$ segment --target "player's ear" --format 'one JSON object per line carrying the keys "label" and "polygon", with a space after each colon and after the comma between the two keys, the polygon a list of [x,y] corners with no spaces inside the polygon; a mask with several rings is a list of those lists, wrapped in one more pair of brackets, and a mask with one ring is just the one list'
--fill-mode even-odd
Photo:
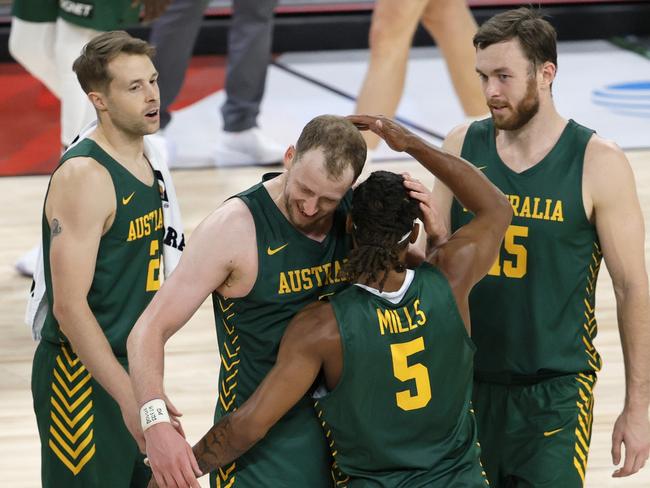
{"label": "player's ear", "polygon": [[103,93],[96,91],[90,91],[87,96],[91,103],[97,111],[106,111],[107,109]]}
{"label": "player's ear", "polygon": [[412,229],[411,234],[409,238],[409,243],[411,243],[412,244],[416,242],[419,235],[420,227],[421,227],[419,223],[415,222]]}
{"label": "player's ear", "polygon": [[287,148],[283,160],[283,164],[284,168],[288,170],[293,165],[296,152],[295,146],[291,145]]}
{"label": "player's ear", "polygon": [[543,64],[541,68],[541,72],[543,83],[545,87],[550,87],[554,81],[557,69],[556,65],[548,61]]}

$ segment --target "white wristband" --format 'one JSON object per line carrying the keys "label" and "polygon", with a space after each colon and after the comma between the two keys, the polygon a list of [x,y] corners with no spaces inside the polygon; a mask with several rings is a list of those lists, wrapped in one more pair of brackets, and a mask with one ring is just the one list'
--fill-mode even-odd
{"label": "white wristband", "polygon": [[143,432],[153,425],[164,422],[171,423],[165,402],[161,399],[154,399],[141,406],[140,413],[141,424]]}

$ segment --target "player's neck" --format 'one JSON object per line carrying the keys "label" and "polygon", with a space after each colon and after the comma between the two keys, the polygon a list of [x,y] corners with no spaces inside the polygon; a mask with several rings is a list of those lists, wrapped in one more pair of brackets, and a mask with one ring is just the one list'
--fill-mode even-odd
{"label": "player's neck", "polygon": [[503,141],[509,145],[515,145],[524,148],[533,146],[541,140],[550,137],[547,135],[563,128],[566,124],[566,120],[556,111],[552,99],[541,99],[540,100],[539,110],[524,126],[516,130],[497,130],[497,138]]}
{"label": "player's neck", "polygon": [[[388,293],[400,290],[406,278],[406,270],[404,267],[404,271],[399,271],[393,270],[389,271],[388,275],[383,285],[382,291]],[[366,276],[361,276],[357,282],[374,289],[379,290],[383,275],[382,273],[379,280],[367,281],[368,277]]]}
{"label": "player's neck", "polygon": [[538,113],[525,125],[521,129],[511,131],[501,130],[497,131],[496,140],[497,150],[502,160],[516,171],[521,171],[533,166],[544,158],[557,142],[568,122],[556,110],[553,104],[550,100],[548,104],[541,104]]}
{"label": "player's neck", "polygon": [[102,148],[117,160],[126,165],[137,164],[144,158],[144,140],[142,135],[138,136],[124,132],[118,129],[113,125],[100,122],[92,137]]}

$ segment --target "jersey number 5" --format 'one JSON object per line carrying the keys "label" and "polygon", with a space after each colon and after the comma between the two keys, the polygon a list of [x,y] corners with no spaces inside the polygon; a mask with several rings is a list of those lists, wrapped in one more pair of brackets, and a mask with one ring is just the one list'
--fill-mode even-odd
{"label": "jersey number 5", "polygon": [[525,276],[527,272],[527,250],[524,245],[515,241],[516,238],[524,238],[528,237],[528,227],[515,225],[510,225],[507,230],[504,239],[504,250],[513,257],[504,259],[502,265],[500,263],[500,254],[488,273],[493,276],[500,276],[503,272],[503,275],[509,278],[521,278]]}
{"label": "jersey number 5", "polygon": [[411,341],[403,343],[391,345],[391,352],[394,376],[399,380],[403,382],[411,380],[415,380],[415,388],[417,394],[413,395],[410,389],[400,391],[396,393],[396,402],[399,408],[406,411],[414,410],[423,408],[428,404],[431,399],[431,393],[430,380],[427,368],[422,364],[418,363],[408,366],[408,357],[422,351],[425,349],[424,338],[420,337]]}

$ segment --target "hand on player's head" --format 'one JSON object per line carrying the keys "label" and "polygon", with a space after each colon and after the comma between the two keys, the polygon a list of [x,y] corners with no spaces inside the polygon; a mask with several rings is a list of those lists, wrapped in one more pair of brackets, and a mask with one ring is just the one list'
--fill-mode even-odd
{"label": "hand on player's head", "polygon": [[359,130],[369,130],[378,135],[383,139],[391,149],[400,152],[406,150],[409,138],[413,134],[396,122],[384,116],[356,115],[346,116]]}

